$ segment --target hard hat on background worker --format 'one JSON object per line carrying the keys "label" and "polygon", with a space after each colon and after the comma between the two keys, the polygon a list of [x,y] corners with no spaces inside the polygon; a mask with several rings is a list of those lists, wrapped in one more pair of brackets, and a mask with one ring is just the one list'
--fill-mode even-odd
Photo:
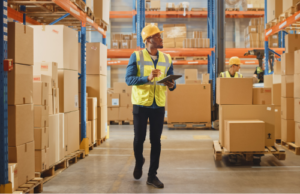
{"label": "hard hat on background worker", "polygon": [[143,42],[145,42],[146,39],[154,35],[159,33],[163,33],[163,31],[160,31],[158,27],[152,24],[151,24],[147,25],[147,26],[143,28],[141,35],[142,35]]}
{"label": "hard hat on background worker", "polygon": [[229,61],[229,64],[230,66],[235,65],[241,65],[241,61],[239,57],[231,57]]}

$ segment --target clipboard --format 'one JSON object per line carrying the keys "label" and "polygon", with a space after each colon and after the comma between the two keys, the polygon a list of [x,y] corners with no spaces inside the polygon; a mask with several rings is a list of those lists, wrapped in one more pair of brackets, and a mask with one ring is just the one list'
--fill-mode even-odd
{"label": "clipboard", "polygon": [[165,78],[158,81],[157,83],[161,83],[162,84],[166,82],[167,81],[176,80],[182,77],[182,75],[170,75],[166,77]]}

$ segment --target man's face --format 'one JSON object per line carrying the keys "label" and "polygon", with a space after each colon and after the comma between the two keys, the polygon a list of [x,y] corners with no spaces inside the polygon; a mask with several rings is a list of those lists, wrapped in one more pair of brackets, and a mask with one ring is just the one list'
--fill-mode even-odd
{"label": "man's face", "polygon": [[240,65],[232,65],[232,67],[234,71],[234,72],[238,72],[240,69]]}
{"label": "man's face", "polygon": [[163,42],[160,34],[159,33],[154,35],[153,36],[148,38],[148,44],[150,43],[152,47],[159,49],[159,48],[163,48]]}

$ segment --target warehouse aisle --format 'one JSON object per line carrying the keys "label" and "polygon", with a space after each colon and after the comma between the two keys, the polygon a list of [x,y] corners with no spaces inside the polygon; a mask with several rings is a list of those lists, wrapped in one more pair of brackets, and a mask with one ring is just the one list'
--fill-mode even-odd
{"label": "warehouse aisle", "polygon": [[247,163],[242,166],[233,166],[228,163],[228,159],[225,157],[222,162],[215,162],[213,157],[212,140],[218,139],[218,131],[206,130],[192,130],[188,131],[178,130],[169,130],[165,128],[163,133],[161,163],[158,176],[165,185],[165,189],[157,189],[150,186],[146,185],[147,173],[149,165],[150,153],[150,145],[148,136],[145,145],[144,155],[146,160],[143,177],[137,181],[133,179],[134,159],[132,145],[133,133],[132,126],[111,126],[110,133],[110,139],[103,144],[92,151],[89,156],[72,166],[56,177],[44,185],[44,192],[49,193],[158,193],[210,193],[214,192],[231,193],[237,192],[258,193],[271,193],[275,192],[282,193],[296,193],[300,191],[299,179],[300,175],[300,156],[296,156],[287,150],[287,160],[282,162],[278,161],[272,156],[265,156],[262,160],[261,166],[255,166],[251,163]]}

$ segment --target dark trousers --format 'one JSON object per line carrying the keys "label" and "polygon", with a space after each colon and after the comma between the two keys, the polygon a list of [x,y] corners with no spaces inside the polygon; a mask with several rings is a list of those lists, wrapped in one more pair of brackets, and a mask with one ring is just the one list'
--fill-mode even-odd
{"label": "dark trousers", "polygon": [[133,104],[134,127],[134,151],[137,167],[141,167],[143,163],[143,145],[146,137],[147,127],[147,122],[149,117],[150,127],[150,139],[151,147],[150,166],[148,174],[151,177],[156,176],[159,166],[159,162],[161,150],[161,140],[160,140],[163,128],[164,118],[165,112],[165,108],[163,107],[156,109],[141,107]]}

